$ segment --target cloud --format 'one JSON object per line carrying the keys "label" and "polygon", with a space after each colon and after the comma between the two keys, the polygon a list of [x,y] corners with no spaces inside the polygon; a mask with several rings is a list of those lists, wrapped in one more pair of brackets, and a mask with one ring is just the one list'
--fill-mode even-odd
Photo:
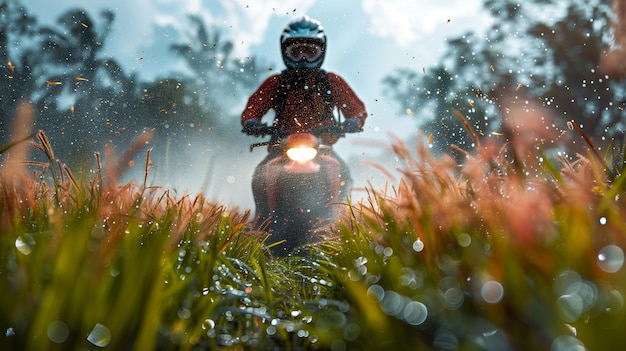
{"label": "cloud", "polygon": [[[305,0],[196,0],[183,2],[176,0],[160,0],[156,1],[140,0],[141,6],[125,5],[134,7],[139,11],[134,13],[150,14],[142,17],[152,18],[153,24],[163,27],[171,27],[185,33],[185,17],[190,14],[199,15],[209,24],[224,31],[224,36],[235,43],[235,55],[240,56],[249,56],[251,47],[264,42],[271,19],[275,17],[290,17],[296,15],[302,15],[315,5],[316,1]],[[151,29],[150,24],[143,29]],[[141,33],[145,36],[150,33]]]}
{"label": "cloud", "polygon": [[362,0],[362,8],[365,14],[369,16],[371,22],[370,33],[383,38],[391,38],[398,47],[407,48],[417,44],[421,39],[434,33],[442,27],[450,24],[459,23],[471,16],[475,15],[481,7],[481,3],[476,1],[458,0],[440,0],[436,2],[407,0],[393,0],[389,1],[373,0]]}
{"label": "cloud", "polygon": [[[296,14],[300,15],[306,13],[315,3],[316,1],[306,0],[219,0],[220,3],[225,10],[225,18],[224,22],[230,30],[230,34],[236,46],[236,53],[242,56],[248,54],[251,47],[262,43],[265,39],[270,22],[273,17],[290,17]],[[208,2],[213,0],[204,0]]]}

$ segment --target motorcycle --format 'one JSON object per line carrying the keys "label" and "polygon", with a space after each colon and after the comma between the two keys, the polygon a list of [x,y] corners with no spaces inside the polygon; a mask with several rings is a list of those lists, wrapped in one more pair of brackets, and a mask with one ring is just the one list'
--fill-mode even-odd
{"label": "motorcycle", "polygon": [[270,154],[259,166],[253,177],[252,185],[256,206],[257,217],[260,222],[266,223],[270,234],[268,246],[274,256],[283,256],[291,254],[298,248],[313,241],[317,230],[330,221],[337,219],[339,214],[338,207],[330,205],[345,198],[351,185],[350,173],[348,168],[329,146],[321,145],[319,136],[323,133],[331,133],[343,138],[346,132],[358,132],[360,128],[347,128],[340,124],[323,127],[309,131],[290,134],[282,131],[275,127],[260,124],[253,129],[244,130],[247,134],[259,136],[271,136],[270,141],[251,144],[250,151],[259,146],[269,146]]}

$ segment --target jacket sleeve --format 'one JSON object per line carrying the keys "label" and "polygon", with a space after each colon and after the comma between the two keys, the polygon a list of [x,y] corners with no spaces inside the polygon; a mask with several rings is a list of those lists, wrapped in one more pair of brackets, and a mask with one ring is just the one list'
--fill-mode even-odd
{"label": "jacket sleeve", "polygon": [[279,79],[280,75],[276,74],[266,79],[259,87],[249,98],[246,106],[241,116],[241,123],[243,126],[245,122],[249,120],[255,120],[260,121],[270,109],[275,108],[275,103],[278,92]]}
{"label": "jacket sleeve", "polygon": [[344,79],[336,74],[332,73],[327,73],[333,96],[335,103],[345,117],[347,119],[352,118],[359,119],[361,128],[364,124],[365,120],[367,117],[367,113],[364,104],[357,96]]}

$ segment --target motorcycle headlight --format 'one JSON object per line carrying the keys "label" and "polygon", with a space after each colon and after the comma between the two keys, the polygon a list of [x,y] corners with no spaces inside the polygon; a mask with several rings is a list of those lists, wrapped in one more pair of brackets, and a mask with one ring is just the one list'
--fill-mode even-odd
{"label": "motorcycle headlight", "polygon": [[299,146],[290,148],[286,151],[287,157],[292,160],[303,163],[314,159],[318,152],[316,148],[307,146]]}
{"label": "motorcycle headlight", "polygon": [[317,137],[309,133],[297,133],[291,135],[286,139],[285,144],[286,154],[289,159],[302,163],[312,160],[317,156],[319,141]]}

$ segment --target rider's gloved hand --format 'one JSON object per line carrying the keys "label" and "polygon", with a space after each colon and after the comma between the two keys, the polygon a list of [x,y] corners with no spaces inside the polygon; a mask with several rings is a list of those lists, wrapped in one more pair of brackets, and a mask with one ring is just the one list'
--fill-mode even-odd
{"label": "rider's gloved hand", "polygon": [[349,118],[344,121],[341,125],[341,129],[346,133],[352,133],[361,132],[362,130],[360,126],[360,122],[358,119],[354,118]]}
{"label": "rider's gloved hand", "polygon": [[261,135],[261,128],[262,126],[260,122],[256,120],[248,120],[244,122],[244,123],[242,132],[247,133],[245,134],[257,136]]}

